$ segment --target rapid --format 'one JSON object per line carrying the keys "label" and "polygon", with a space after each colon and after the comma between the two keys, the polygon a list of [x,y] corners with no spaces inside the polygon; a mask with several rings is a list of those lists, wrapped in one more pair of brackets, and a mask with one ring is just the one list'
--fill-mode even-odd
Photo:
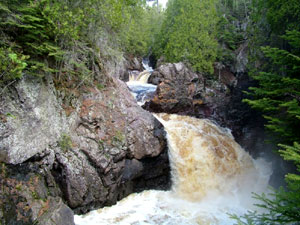
{"label": "rapid", "polygon": [[[207,119],[197,119],[192,117],[166,114],[153,114],[163,125],[167,133],[168,146],[172,175],[172,188],[168,191],[151,190],[132,194],[112,206],[93,211],[87,214],[75,217],[75,225],[108,225],[112,224],[129,225],[216,225],[233,225],[235,221],[231,219],[229,214],[241,215],[250,210],[256,210],[252,204],[256,202],[252,197],[252,192],[258,193],[267,192],[268,182],[272,173],[271,164],[259,158],[254,160],[234,139],[230,131]],[[147,71],[132,79],[127,84],[142,105],[146,101],[145,94],[155,91],[155,85],[145,84],[151,72]]]}

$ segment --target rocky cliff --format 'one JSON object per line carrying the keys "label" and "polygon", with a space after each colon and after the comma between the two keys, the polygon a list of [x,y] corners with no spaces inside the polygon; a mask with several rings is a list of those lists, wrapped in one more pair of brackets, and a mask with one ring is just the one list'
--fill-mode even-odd
{"label": "rocky cliff", "polygon": [[[235,86],[236,82],[236,79],[233,75],[225,73],[221,73],[219,80],[207,79],[201,74],[195,73],[182,63],[169,63],[159,66],[153,73],[149,79],[150,82],[158,85],[157,90],[153,99],[145,104],[144,108],[150,111],[159,112],[175,113],[197,117],[214,119],[221,124],[223,124],[225,120],[225,111],[224,109],[230,102],[231,95],[230,88]],[[232,81],[226,83],[228,80]]]}
{"label": "rocky cliff", "polygon": [[73,213],[83,213],[95,208],[111,204],[133,192],[151,188],[167,189],[170,182],[168,157],[166,147],[165,132],[161,124],[148,112],[139,107],[124,83],[116,78],[111,77],[105,87],[86,86],[76,90],[63,91],[55,86],[52,79],[42,80],[30,78],[24,78],[6,90],[4,94],[0,96],[0,179],[1,186],[0,193],[0,224],[19,224],[73,224]]}

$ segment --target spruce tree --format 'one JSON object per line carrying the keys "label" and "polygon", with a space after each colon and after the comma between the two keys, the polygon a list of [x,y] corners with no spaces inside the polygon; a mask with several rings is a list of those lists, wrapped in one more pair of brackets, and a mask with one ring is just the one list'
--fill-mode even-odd
{"label": "spruce tree", "polygon": [[285,34],[280,36],[283,41],[282,43],[286,42],[286,48],[282,48],[266,46],[261,48],[265,56],[265,62],[264,71],[252,75],[253,78],[258,81],[258,87],[252,87],[248,93],[252,97],[244,100],[254,108],[262,111],[267,122],[265,126],[275,134],[277,134],[277,143],[283,143],[278,145],[281,150],[279,150],[280,155],[286,160],[294,162],[297,167],[297,171],[293,174],[286,175],[287,189],[281,188],[268,195],[254,195],[260,202],[257,206],[268,210],[264,213],[250,212],[242,217],[232,216],[241,224],[297,224],[300,220],[300,151],[300,90],[300,29],[285,32]]}
{"label": "spruce tree", "polygon": [[158,42],[154,52],[157,57],[159,57],[163,55],[168,62],[176,62],[183,61],[189,64],[197,71],[212,73],[213,71],[213,64],[216,58],[217,50],[216,29],[216,25],[218,18],[216,14],[215,0],[205,0],[201,1],[195,0],[170,0],[168,3],[165,17]]}

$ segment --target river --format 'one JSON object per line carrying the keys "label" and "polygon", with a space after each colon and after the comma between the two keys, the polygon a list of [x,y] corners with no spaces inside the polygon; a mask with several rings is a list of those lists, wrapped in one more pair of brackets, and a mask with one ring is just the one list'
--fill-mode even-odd
{"label": "river", "polygon": [[[105,207],[80,216],[75,216],[76,225],[170,225],[211,225],[215,224],[224,225],[234,224],[235,221],[230,218],[229,214],[241,215],[250,210],[256,210],[253,205],[252,192],[261,193],[267,191],[269,179],[272,173],[271,164],[261,159],[253,159],[234,139],[229,130],[221,127],[212,121],[205,119],[198,119],[186,116],[172,115],[163,113],[154,115],[164,126],[167,133],[168,144],[172,175],[172,190],[164,191],[151,190],[132,194],[110,207]],[[155,91],[156,86],[146,83],[150,73],[146,72],[130,79],[128,85],[140,104],[144,103],[149,95]]]}

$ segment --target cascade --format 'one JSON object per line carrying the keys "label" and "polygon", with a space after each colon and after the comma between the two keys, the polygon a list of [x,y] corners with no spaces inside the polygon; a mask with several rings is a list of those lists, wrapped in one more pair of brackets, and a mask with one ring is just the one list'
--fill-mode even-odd
{"label": "cascade", "polygon": [[251,197],[251,192],[261,193],[266,191],[272,167],[262,159],[255,160],[238,145],[229,131],[206,119],[198,119],[185,116],[162,114],[155,114],[156,118],[164,125],[167,135],[172,173],[172,189],[168,191],[156,191],[152,190],[130,195],[113,206],[93,211],[83,216],[75,216],[76,225],[99,225],[118,224],[122,225],[137,224],[149,224],[153,225],[160,224],[170,225],[235,224],[229,217],[227,213],[240,215],[252,209],[254,201]]}
{"label": "cascade", "polygon": [[152,67],[149,66],[149,60],[147,59],[143,59],[143,63],[142,63],[145,70],[142,72],[138,74],[130,74],[129,77],[129,81],[126,83],[135,98],[136,98],[139,105],[143,105],[146,101],[151,99],[152,98],[157,87],[156,85],[149,84],[147,83],[150,76],[153,71]]}
{"label": "cascade", "polygon": [[129,82],[135,82],[143,84],[147,84],[149,78],[151,74],[149,71],[145,70],[144,71],[140,73],[136,76],[133,74],[129,76]]}

